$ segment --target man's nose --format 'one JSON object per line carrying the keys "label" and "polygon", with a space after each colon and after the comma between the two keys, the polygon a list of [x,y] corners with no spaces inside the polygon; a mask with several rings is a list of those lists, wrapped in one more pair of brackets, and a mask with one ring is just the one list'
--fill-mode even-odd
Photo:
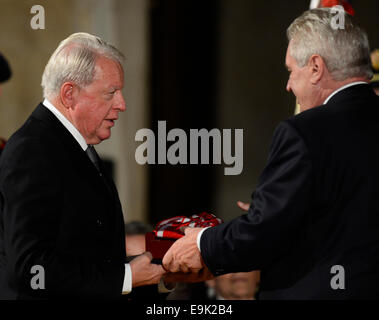
{"label": "man's nose", "polygon": [[126,109],[126,105],[125,100],[121,91],[119,93],[118,99],[116,105],[116,109],[117,109],[121,112],[125,111]]}
{"label": "man's nose", "polygon": [[286,89],[288,92],[291,92],[290,81],[288,80],[287,82]]}

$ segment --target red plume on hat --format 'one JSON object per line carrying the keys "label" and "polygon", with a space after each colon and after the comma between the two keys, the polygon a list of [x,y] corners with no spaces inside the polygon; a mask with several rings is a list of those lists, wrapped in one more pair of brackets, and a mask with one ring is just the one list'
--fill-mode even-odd
{"label": "red plume on hat", "polygon": [[0,153],[1,155],[1,151],[4,149],[6,142],[6,140],[0,137]]}
{"label": "red plume on hat", "polygon": [[354,16],[355,12],[352,6],[349,1],[345,0],[312,0],[310,6],[311,9],[318,8],[325,8],[332,7],[337,5],[341,5],[347,13],[353,16]]}

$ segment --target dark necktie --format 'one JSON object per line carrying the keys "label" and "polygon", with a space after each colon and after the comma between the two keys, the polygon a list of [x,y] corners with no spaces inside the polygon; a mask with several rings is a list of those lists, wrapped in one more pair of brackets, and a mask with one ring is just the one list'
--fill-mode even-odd
{"label": "dark necktie", "polygon": [[[100,176],[104,182],[107,188],[112,195],[114,195],[114,187],[113,183],[106,174],[103,173],[101,163],[102,161],[97,153],[95,149],[92,145],[88,145],[88,147],[85,151],[88,156],[98,171],[98,172]],[[117,195],[117,190],[116,193]]]}
{"label": "dark necktie", "polygon": [[96,151],[92,145],[88,145],[88,147],[85,152],[86,152],[88,156],[92,162],[93,163],[100,174],[101,176],[102,174],[100,167],[100,164],[101,160]]}

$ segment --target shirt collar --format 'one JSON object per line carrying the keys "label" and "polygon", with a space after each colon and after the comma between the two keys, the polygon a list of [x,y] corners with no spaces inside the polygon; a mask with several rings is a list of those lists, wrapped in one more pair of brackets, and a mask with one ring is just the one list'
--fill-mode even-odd
{"label": "shirt collar", "polygon": [[45,107],[51,111],[64,126],[72,135],[79,144],[84,151],[86,150],[88,146],[84,138],[78,130],[61,112],[50,102],[46,99],[44,99],[43,104]]}
{"label": "shirt collar", "polygon": [[336,90],[331,94],[327,97],[323,104],[324,105],[329,102],[329,101],[334,95],[343,90],[349,87],[360,84],[367,84],[367,82],[359,81],[355,82],[353,82],[345,85],[341,87]]}

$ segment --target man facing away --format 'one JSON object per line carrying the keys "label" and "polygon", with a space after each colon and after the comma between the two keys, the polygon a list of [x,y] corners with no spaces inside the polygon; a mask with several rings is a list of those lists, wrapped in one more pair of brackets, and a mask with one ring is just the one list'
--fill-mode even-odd
{"label": "man facing away", "polygon": [[331,20],[333,16],[330,9],[314,9],[304,13],[291,24],[287,31],[289,42],[286,58],[286,65],[290,73],[286,89],[295,95],[303,112],[280,123],[275,131],[267,164],[260,178],[247,213],[229,222],[213,228],[203,229],[186,229],[186,236],[176,242],[164,257],[163,264],[171,272],[177,271],[199,273],[198,277],[206,278],[210,271],[213,275],[261,269],[261,299],[346,299],[379,298],[379,173],[377,145],[379,134],[377,123],[379,116],[379,99],[368,84],[372,74],[367,34],[358,27],[350,16],[345,15],[344,29],[334,29]]}
{"label": "man facing away", "polygon": [[3,152],[0,163],[0,299],[56,298],[61,297],[86,298],[118,298],[123,293],[128,293],[136,286],[158,283],[164,272],[162,267],[150,263],[151,254],[146,253],[135,259],[129,264],[125,264],[124,222],[117,191],[111,178],[106,175],[102,163],[93,146],[110,137],[112,128],[121,112],[125,111],[125,102],[121,91],[125,82],[122,64],[123,56],[118,50],[101,39],[86,33],[76,33],[61,42],[46,65],[42,78],[44,100],[34,111],[24,124],[9,140]]}

